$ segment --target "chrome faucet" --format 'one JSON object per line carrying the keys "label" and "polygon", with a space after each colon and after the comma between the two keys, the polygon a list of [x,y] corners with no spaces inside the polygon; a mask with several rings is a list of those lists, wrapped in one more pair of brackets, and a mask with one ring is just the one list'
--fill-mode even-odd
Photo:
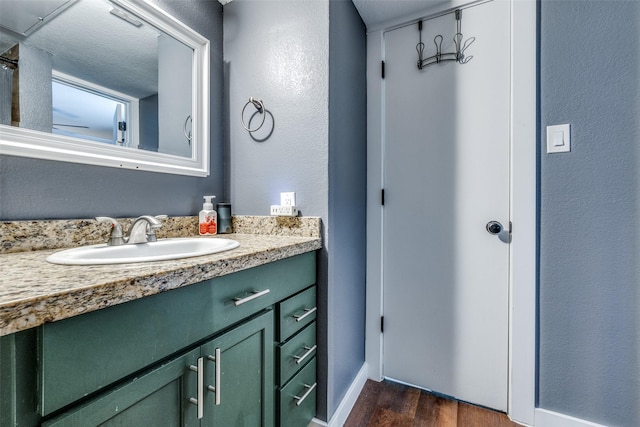
{"label": "chrome faucet", "polygon": [[107,244],[113,246],[128,244],[133,244],[153,242],[157,241],[156,232],[162,225],[160,219],[166,218],[166,214],[155,217],[147,215],[143,215],[134,220],[126,234],[123,234],[122,226],[115,219],[108,217],[96,217],[97,222],[108,222],[112,224],[112,229]]}
{"label": "chrome faucet", "polygon": [[162,225],[160,221],[152,216],[144,215],[135,219],[124,238],[127,244],[133,244],[157,241],[155,230],[159,229]]}

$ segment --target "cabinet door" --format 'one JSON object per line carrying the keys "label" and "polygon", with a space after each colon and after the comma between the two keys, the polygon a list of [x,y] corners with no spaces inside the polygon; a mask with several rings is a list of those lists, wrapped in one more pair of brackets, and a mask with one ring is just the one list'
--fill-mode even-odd
{"label": "cabinet door", "polygon": [[196,349],[166,363],[95,398],[84,404],[43,423],[43,427],[127,426],[200,426],[196,406],[188,401],[190,397],[197,397],[197,374],[189,368],[196,364],[200,352]]}
{"label": "cabinet door", "polygon": [[274,410],[273,311],[269,311],[248,321],[205,344],[200,349],[205,361],[205,387],[207,391],[204,426],[270,427],[274,426]]}

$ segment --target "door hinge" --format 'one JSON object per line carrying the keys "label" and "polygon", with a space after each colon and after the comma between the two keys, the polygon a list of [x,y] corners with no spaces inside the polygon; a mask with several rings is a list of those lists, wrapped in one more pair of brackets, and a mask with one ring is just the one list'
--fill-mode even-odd
{"label": "door hinge", "polygon": [[382,334],[383,332],[384,334],[384,316],[381,316],[380,329]]}
{"label": "door hinge", "polygon": [[383,80],[385,77],[385,61],[381,61],[381,76]]}
{"label": "door hinge", "polygon": [[385,204],[385,191],[383,188],[381,191],[381,205],[384,206]]}
{"label": "door hinge", "polygon": [[513,222],[509,221],[509,234],[513,233],[512,232],[513,226],[512,228],[512,223]]}

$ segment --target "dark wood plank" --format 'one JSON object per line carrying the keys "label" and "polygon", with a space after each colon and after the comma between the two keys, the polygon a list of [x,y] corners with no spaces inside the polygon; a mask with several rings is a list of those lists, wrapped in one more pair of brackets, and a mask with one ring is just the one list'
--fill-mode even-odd
{"label": "dark wood plank", "polygon": [[373,413],[375,412],[379,394],[384,384],[381,382],[370,380],[367,381],[356,402],[344,425],[346,427],[358,427],[368,425],[370,419]]}
{"label": "dark wood plank", "polygon": [[420,394],[420,390],[390,381],[383,381],[383,386],[377,404],[378,406],[399,414],[407,414],[413,418],[416,411]]}
{"label": "dark wood plank", "polygon": [[457,427],[457,422],[458,402],[453,400],[448,400],[434,395],[425,391],[421,391],[418,407],[414,421],[413,427]]}
{"label": "dark wood plank", "polygon": [[368,380],[363,389],[344,425],[346,427],[517,427],[518,425],[510,420],[505,414],[454,400],[442,398],[431,393],[389,381],[379,382]]}
{"label": "dark wood plank", "polygon": [[[369,427],[413,427],[413,417],[409,415],[393,411],[387,408],[378,407],[374,413],[366,426]],[[357,427],[363,427],[362,425]]]}
{"label": "dark wood plank", "polygon": [[497,427],[515,427],[519,425],[510,420],[506,414],[461,402],[458,406],[458,425],[469,427],[484,427],[488,426]]}

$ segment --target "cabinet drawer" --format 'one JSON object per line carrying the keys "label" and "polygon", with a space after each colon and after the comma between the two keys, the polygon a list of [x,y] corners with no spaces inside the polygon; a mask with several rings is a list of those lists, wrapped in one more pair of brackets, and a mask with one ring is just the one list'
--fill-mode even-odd
{"label": "cabinet drawer", "polygon": [[316,355],[316,324],[313,322],[300,332],[285,343],[277,347],[279,363],[279,385],[284,385],[293,375]]}
{"label": "cabinet drawer", "polygon": [[[47,415],[89,394],[102,390],[107,386],[208,337],[251,315],[315,283],[315,251],[163,293],[45,325],[39,328],[39,386],[41,415]],[[268,293],[237,306],[234,298],[243,297],[252,291],[267,289]]]}
{"label": "cabinet drawer", "polygon": [[284,301],[279,304],[279,317],[278,340],[283,341],[299,330],[312,322],[316,319],[316,287],[314,286]]}
{"label": "cabinet drawer", "polygon": [[[272,271],[267,275],[262,271],[246,270],[228,277],[232,280],[225,280],[226,276],[215,280],[212,287],[212,304],[210,308],[213,314],[213,325],[216,330],[225,328],[267,307],[271,306],[293,294],[315,283],[315,267],[309,272],[308,264],[291,262],[283,265],[278,271]],[[303,274],[306,266],[307,274]],[[297,269],[297,273],[291,274]],[[235,276],[241,276],[242,280]]]}
{"label": "cabinet drawer", "polygon": [[316,408],[316,359],[314,358],[283,388],[279,391],[279,427],[294,427],[307,426],[311,420],[315,416]]}

